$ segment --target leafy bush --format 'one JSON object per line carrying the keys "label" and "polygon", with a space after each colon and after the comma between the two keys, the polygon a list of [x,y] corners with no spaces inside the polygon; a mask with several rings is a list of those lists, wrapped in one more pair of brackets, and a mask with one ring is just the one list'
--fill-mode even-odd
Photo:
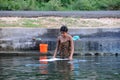
{"label": "leafy bush", "polygon": [[0,2],[0,10],[37,10],[38,8],[36,4],[37,4],[36,0],[6,0],[2,1],[2,0]]}
{"label": "leafy bush", "polygon": [[53,11],[62,10],[63,8],[62,7],[61,0],[51,0],[49,1],[47,2],[49,3],[44,3],[44,7],[43,5],[42,10],[49,10]]}
{"label": "leafy bush", "polygon": [[73,10],[120,10],[120,0],[0,0],[0,10],[47,10],[58,11]]}
{"label": "leafy bush", "polygon": [[76,10],[95,10],[96,7],[92,5],[94,4],[91,3],[91,0],[76,0],[78,1],[74,4],[73,5],[73,9]]}

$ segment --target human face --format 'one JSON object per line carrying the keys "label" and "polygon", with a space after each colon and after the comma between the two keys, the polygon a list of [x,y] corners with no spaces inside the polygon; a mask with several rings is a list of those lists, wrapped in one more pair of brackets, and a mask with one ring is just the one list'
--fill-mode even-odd
{"label": "human face", "polygon": [[62,37],[66,37],[67,36],[67,32],[65,32],[61,31],[61,35]]}

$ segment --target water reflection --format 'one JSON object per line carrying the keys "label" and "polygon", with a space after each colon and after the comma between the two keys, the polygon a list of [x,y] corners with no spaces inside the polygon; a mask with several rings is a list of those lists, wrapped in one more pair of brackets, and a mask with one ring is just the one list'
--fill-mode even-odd
{"label": "water reflection", "polygon": [[56,60],[58,61],[50,62],[50,63],[48,67],[49,71],[49,75],[50,73],[49,78],[52,80],[58,79],[61,80],[71,80],[72,78],[71,74],[72,75],[73,74],[74,66],[73,64],[67,63],[70,61],[66,60]]}
{"label": "water reflection", "polygon": [[[45,59],[52,58],[48,56],[41,56],[39,57],[0,57],[0,80],[22,80],[20,79],[27,80],[80,80],[78,79],[85,80],[119,80],[120,78],[120,56],[88,56],[90,57],[82,56],[74,56],[74,60],[73,61],[63,60],[64,61],[60,60],[50,62],[44,61],[46,62],[42,62],[39,60]],[[28,64],[30,65],[27,65]]]}
{"label": "water reflection", "polygon": [[[44,65],[39,67],[41,75],[42,74],[48,74],[48,69],[47,71],[48,66]],[[40,64],[48,64],[48,61],[40,61],[43,60],[47,59],[47,56],[45,54],[44,56],[40,56],[39,58]]]}
{"label": "water reflection", "polygon": [[74,67],[73,63],[69,63],[68,64],[69,60],[64,60],[50,61],[51,62],[46,61],[42,61],[42,60],[46,60],[49,58],[46,56],[40,56],[39,58],[40,64],[46,64],[48,65],[39,66],[40,72],[40,74],[49,75],[48,77],[47,75],[48,79],[57,79],[58,78],[60,80],[70,80],[71,78],[71,77],[70,74],[71,76],[73,69],[74,71]]}
{"label": "water reflection", "polygon": [[66,80],[70,80],[71,78],[70,74],[72,74],[73,66],[73,64],[68,64],[68,61],[56,61],[55,64],[55,69],[58,73],[59,72],[60,75],[62,75],[62,79]]}

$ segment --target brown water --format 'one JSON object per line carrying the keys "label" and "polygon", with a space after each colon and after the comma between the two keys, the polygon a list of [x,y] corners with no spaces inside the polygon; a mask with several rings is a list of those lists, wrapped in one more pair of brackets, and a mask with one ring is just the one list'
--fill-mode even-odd
{"label": "brown water", "polygon": [[47,58],[51,58],[51,56],[47,57],[48,56],[42,56],[40,57],[0,57],[0,80],[120,80],[120,56],[88,56],[90,57],[84,56],[74,56],[74,57],[73,61],[64,60],[47,62],[40,62],[39,60],[45,59]]}

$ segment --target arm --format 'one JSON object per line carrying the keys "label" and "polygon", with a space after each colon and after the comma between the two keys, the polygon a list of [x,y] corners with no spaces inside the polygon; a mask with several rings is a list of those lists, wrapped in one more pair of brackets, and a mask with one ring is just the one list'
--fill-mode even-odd
{"label": "arm", "polygon": [[56,48],[54,52],[53,58],[55,58],[59,47],[59,41],[60,41],[58,37]]}
{"label": "arm", "polygon": [[71,50],[69,58],[71,61],[73,59],[74,49],[74,43],[72,37],[70,37],[70,40]]}

